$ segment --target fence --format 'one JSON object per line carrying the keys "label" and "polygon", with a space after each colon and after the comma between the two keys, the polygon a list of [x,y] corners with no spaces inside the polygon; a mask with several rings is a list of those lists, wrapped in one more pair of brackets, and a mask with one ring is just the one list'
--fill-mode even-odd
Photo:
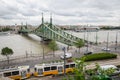
{"label": "fence", "polygon": [[[5,66],[19,65],[29,65],[33,67],[34,65],[39,63],[48,62],[52,61],[61,60],[60,57],[61,54],[59,54],[64,52],[54,52],[56,53],[54,57],[52,53],[46,54],[45,53],[44,60],[42,55],[41,57],[41,55],[36,53],[35,55],[35,53],[33,54],[34,53],[30,54],[23,55],[17,56],[10,56],[9,62],[11,63],[9,64],[7,63],[7,59],[6,58],[0,59],[0,66],[4,67]],[[72,54],[73,56],[74,57],[79,57],[82,55],[74,52],[76,51],[74,50],[73,50],[70,52],[74,54]]]}
{"label": "fence", "polygon": [[[44,57],[46,59],[43,59],[43,55],[42,57],[40,54],[27,54],[27,57],[26,55],[16,56],[11,56],[9,60],[10,64],[9,65],[16,65],[29,64],[27,63],[32,64],[33,64],[33,61],[35,63],[40,62],[38,63],[45,62],[55,60],[56,60],[60,59],[58,55],[57,54],[54,58],[52,54],[46,54]],[[1,60],[0,58],[0,67],[2,65],[3,66],[7,66],[8,65],[7,61],[7,59],[6,58],[2,58]]]}

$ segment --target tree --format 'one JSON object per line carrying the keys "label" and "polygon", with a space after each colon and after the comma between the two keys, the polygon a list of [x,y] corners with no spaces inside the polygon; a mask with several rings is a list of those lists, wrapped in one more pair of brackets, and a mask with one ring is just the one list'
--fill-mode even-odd
{"label": "tree", "polygon": [[84,46],[85,44],[83,40],[78,40],[75,44],[76,47],[79,48],[79,54],[80,52],[80,48]]}
{"label": "tree", "polygon": [[[95,73],[92,75],[91,74],[90,80],[111,80],[110,76],[115,72],[115,69],[113,68],[104,69],[100,68],[100,65],[96,63],[96,71],[92,71]],[[97,70],[97,75],[96,73]]]}
{"label": "tree", "polygon": [[53,50],[53,57],[55,57],[55,53],[54,55],[55,50],[59,49],[58,48],[56,42],[53,40],[48,44],[49,48]]}
{"label": "tree", "polygon": [[10,55],[14,54],[13,53],[13,50],[7,47],[6,47],[2,49],[1,54],[1,55],[6,56],[8,63],[9,65],[9,59]]}
{"label": "tree", "polygon": [[74,70],[75,75],[74,78],[76,80],[85,80],[85,72],[86,68],[85,70],[86,63],[85,65],[84,60],[85,58],[80,59],[82,60],[78,60],[74,61],[76,62],[76,68]]}
{"label": "tree", "polygon": [[62,80],[110,80],[110,77],[109,76],[113,74],[115,71],[115,69],[109,68],[111,69],[107,69],[105,70],[100,68],[99,64],[96,63],[96,68],[94,69],[86,69],[86,67],[88,63],[86,63],[84,62],[85,58],[84,56],[83,58],[82,58],[79,60],[75,60],[76,64],[76,66],[74,70],[74,74],[72,75],[68,75],[68,77],[66,77]]}
{"label": "tree", "polygon": [[86,63],[84,62],[85,58],[84,56],[83,58],[82,58],[79,60],[75,60],[76,66],[74,69],[74,73],[73,71],[74,75],[72,76],[70,75],[69,74],[67,79],[66,77],[62,80],[85,80],[85,75],[86,67],[85,69]]}

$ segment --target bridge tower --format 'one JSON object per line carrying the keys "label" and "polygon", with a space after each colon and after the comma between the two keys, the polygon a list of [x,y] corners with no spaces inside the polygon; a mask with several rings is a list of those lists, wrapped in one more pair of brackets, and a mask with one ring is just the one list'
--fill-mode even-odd
{"label": "bridge tower", "polygon": [[52,27],[52,13],[50,13],[50,27]]}
{"label": "bridge tower", "polygon": [[[42,37],[42,42],[47,44],[52,40],[45,37]],[[42,12],[42,24],[40,25],[44,26],[45,22],[44,24],[44,16]],[[50,15],[50,27],[52,27],[52,15]],[[43,35],[45,36],[45,32],[43,32]]]}
{"label": "bridge tower", "polygon": [[43,13],[42,14],[42,26],[44,24],[44,20]]}
{"label": "bridge tower", "polygon": [[27,29],[28,28],[27,21],[26,24],[25,28]]}

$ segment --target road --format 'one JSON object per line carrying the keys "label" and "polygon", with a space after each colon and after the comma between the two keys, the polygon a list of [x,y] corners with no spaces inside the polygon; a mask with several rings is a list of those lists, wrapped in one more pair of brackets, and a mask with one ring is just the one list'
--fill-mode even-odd
{"label": "road", "polygon": [[[49,55],[45,56],[45,58],[44,60],[42,56],[31,56],[27,58],[26,57],[20,58],[19,56],[19,59],[13,60],[10,61],[10,64],[6,64],[8,63],[5,61],[0,62],[0,66],[4,66],[2,67],[6,66],[19,65],[17,66],[22,65],[31,65],[29,66],[34,67],[35,64],[46,62],[58,60],[62,60],[60,59],[60,55],[64,53],[63,51],[56,51],[55,53],[55,57],[52,56],[52,51]],[[86,47],[81,48],[80,53],[80,55],[77,48],[73,47],[72,47],[68,50],[68,52],[72,53],[73,57],[77,57],[76,58],[83,56],[85,51],[86,51]],[[106,44],[102,43],[103,44],[95,45],[89,45],[89,49],[93,51],[93,53],[104,52],[100,50],[102,49],[101,48],[106,46]],[[117,51],[115,51],[114,47],[115,48],[114,44],[115,45],[114,43],[110,43],[109,46],[109,48],[112,50],[109,52],[116,53],[117,52],[119,55],[120,51],[120,43],[118,46]]]}
{"label": "road", "polygon": [[[45,59],[41,58],[43,57],[35,56],[36,57],[32,56],[28,58],[25,58],[13,60],[10,61],[10,64],[7,64],[5,60],[5,62],[0,62],[0,66],[5,67],[3,66],[8,66],[17,65],[15,66],[24,65],[30,65],[30,68],[33,68],[35,64],[39,64],[40,63],[53,61],[57,60],[61,60],[60,57],[60,55],[64,53],[63,51],[56,51],[55,53],[55,57],[52,56],[52,54],[48,56],[45,56]],[[109,48],[111,49],[111,53],[112,52],[117,52],[118,56],[118,57],[117,59],[107,60],[98,61],[94,61],[88,62],[91,64],[86,67],[89,68],[93,68],[95,67],[95,63],[97,63],[101,65],[111,64],[116,65],[120,65],[120,54],[119,56],[120,51],[120,45],[118,45],[119,47],[118,46],[117,51],[115,51],[114,47],[115,48],[114,44],[110,43],[112,44],[109,44]],[[67,52],[71,52],[74,58],[75,57],[79,57],[83,56],[85,51],[86,51],[86,47],[81,48],[81,54],[78,53],[78,49],[74,48],[76,47],[71,47],[71,49]],[[96,53],[101,52],[101,48],[106,46],[106,44],[98,44],[100,45],[95,46],[97,45],[89,45],[89,48],[93,49],[93,52]],[[53,78],[51,79],[51,80],[56,80],[61,80],[61,76],[60,79],[58,79],[59,78],[58,76],[57,79],[56,78],[55,76],[54,78],[51,77],[52,76],[46,76],[48,77],[37,78],[33,78],[30,80],[50,80],[50,79],[51,78]],[[76,52],[77,49],[77,54]]]}

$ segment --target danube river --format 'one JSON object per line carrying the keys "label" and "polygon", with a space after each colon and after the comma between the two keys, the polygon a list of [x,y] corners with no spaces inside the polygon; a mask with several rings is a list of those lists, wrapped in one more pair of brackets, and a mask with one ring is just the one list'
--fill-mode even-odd
{"label": "danube river", "polygon": [[[41,44],[40,39],[40,38],[32,34],[29,35],[29,37],[16,34],[10,34],[6,35],[0,35],[0,50],[4,47],[9,47],[13,49],[14,53],[12,56],[16,56],[25,55],[26,53],[31,54],[37,54],[42,55],[43,51],[43,47],[45,52],[46,53],[48,53],[50,51],[48,47],[44,45],[44,46]],[[114,31],[109,30],[109,31],[99,31],[97,33],[97,41],[100,42],[107,42],[107,38],[108,32],[109,32],[109,42],[115,42],[116,40],[116,33],[118,33],[118,37],[117,38],[118,42],[120,42],[120,36],[119,38],[120,34],[120,31],[118,30],[112,30]],[[88,35],[87,32],[81,32],[67,31],[68,33],[84,39],[85,37],[86,41],[88,39],[90,41],[95,42],[96,40],[96,32],[88,32]],[[4,57],[0,55],[0,58],[2,58]]]}
{"label": "danube river", "polygon": [[[120,30],[109,30],[105,31],[101,30],[102,31],[94,32],[77,32],[71,31],[67,31],[68,33],[76,36],[80,38],[82,38],[89,41],[96,42],[96,40],[99,42],[107,42],[107,39],[108,37],[108,41],[111,42],[115,42],[116,40],[116,33],[117,35],[117,41],[120,42]],[[96,37],[97,37],[97,38],[96,39]]]}
{"label": "danube river", "polygon": [[[41,44],[40,39],[40,38],[32,34],[29,35],[29,37],[16,34],[7,34],[5,35],[0,35],[0,50],[4,47],[8,47],[12,49],[13,49],[14,53],[12,56],[19,56],[26,55],[26,53],[29,54],[38,54],[42,55],[43,51],[43,47],[44,48],[44,52],[47,53],[50,51],[47,46]],[[0,55],[0,59],[2,57],[3,59],[3,56]]]}

